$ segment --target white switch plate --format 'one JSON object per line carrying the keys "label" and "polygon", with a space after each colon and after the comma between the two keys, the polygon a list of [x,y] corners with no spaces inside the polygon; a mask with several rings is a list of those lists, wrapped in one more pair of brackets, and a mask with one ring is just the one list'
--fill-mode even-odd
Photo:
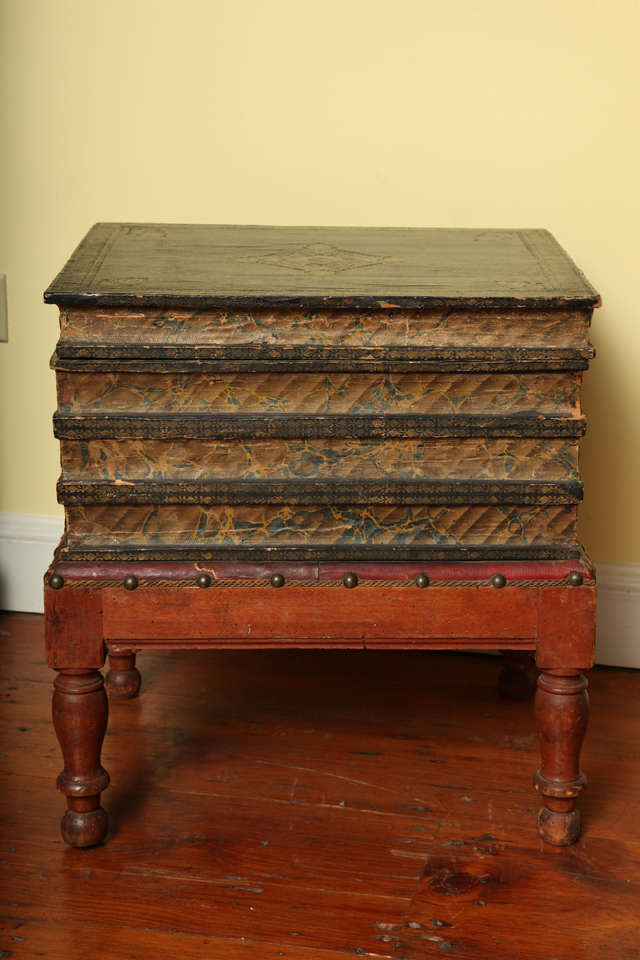
{"label": "white switch plate", "polygon": [[0,341],[8,341],[8,329],[7,308],[6,275],[0,273]]}

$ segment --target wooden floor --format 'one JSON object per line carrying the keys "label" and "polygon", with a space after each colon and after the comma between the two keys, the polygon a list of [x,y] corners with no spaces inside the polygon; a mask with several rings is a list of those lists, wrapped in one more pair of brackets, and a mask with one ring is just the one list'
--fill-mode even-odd
{"label": "wooden floor", "polygon": [[585,831],[581,842],[571,849],[544,848],[535,835],[536,798],[530,782],[538,761],[531,704],[502,701],[495,690],[499,661],[478,655],[383,652],[321,652],[157,653],[138,658],[144,685],[139,701],[113,704],[103,758],[113,781],[103,800],[112,818],[112,834],[106,846],[86,851],[68,850],[59,838],[58,823],[64,804],[53,783],[61,764],[49,717],[51,672],[43,665],[42,618],[13,614],[2,619],[1,813],[2,957],[96,958],[254,958],[262,960],[353,960],[354,956],[483,960],[615,960],[640,957],[640,672],[599,669],[591,677],[592,721],[582,763],[591,783],[583,801]]}

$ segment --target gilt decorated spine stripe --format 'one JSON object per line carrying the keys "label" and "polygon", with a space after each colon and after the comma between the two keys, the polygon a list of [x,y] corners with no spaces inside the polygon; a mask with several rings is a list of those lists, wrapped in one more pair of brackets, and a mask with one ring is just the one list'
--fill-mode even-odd
{"label": "gilt decorated spine stripe", "polygon": [[334,371],[363,372],[458,372],[491,371],[496,372],[587,369],[592,352],[569,349],[515,348],[498,351],[479,348],[331,348],[327,347],[283,348],[278,346],[209,348],[205,347],[140,347],[129,345],[99,349],[90,344],[67,347],[63,353],[59,348],[51,364],[60,371],[110,372],[116,363],[120,370],[164,372],[274,372],[289,371],[294,364],[297,371],[308,373]]}
{"label": "gilt decorated spine stripe", "polygon": [[143,504],[147,503],[168,504],[324,504],[387,504],[391,503],[418,504],[517,504],[521,505],[575,503],[582,499],[582,484],[577,481],[559,483],[510,481],[493,482],[483,481],[338,481],[331,479],[296,481],[271,481],[231,479],[227,481],[103,481],[87,482],[59,481],[58,486],[58,500],[65,504],[85,503],[90,504],[113,503]]}
{"label": "gilt decorated spine stripe", "polygon": [[228,439],[277,438],[305,439],[316,438],[392,438],[477,437],[575,438],[584,435],[586,423],[582,417],[461,415],[417,416],[394,415],[380,416],[353,416],[343,415],[321,416],[250,416],[235,414],[209,416],[197,415],[120,415],[100,414],[68,416],[57,414],[53,417],[55,437],[81,440],[100,439],[148,438],[153,439],[220,438]]}
{"label": "gilt decorated spine stripe", "polygon": [[216,542],[210,546],[192,542],[179,546],[155,546],[149,542],[133,547],[124,543],[97,546],[78,543],[74,536],[66,535],[59,554],[61,560],[97,563],[117,561],[130,562],[140,561],[181,563],[196,558],[201,562],[274,563],[310,561],[329,562],[335,561],[352,563],[376,561],[454,562],[495,561],[506,563],[525,561],[563,560],[581,557],[581,549],[574,537],[559,544],[542,540],[533,544],[505,545],[484,544],[480,545],[444,543],[440,545],[426,544],[351,544],[325,545],[321,543],[290,546],[262,541],[252,545],[237,546]]}

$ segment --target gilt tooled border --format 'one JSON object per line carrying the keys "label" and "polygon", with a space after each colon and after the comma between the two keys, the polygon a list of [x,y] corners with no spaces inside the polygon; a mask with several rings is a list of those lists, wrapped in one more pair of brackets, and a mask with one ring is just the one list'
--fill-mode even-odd
{"label": "gilt tooled border", "polygon": [[279,344],[216,346],[113,344],[88,344],[60,341],[50,364],[56,370],[104,372],[116,370],[163,371],[258,371],[309,372],[329,370],[352,371],[363,370],[368,372],[400,370],[441,371],[504,371],[586,370],[594,353],[593,349],[521,347],[356,347],[307,345],[286,347]]}
{"label": "gilt tooled border", "polygon": [[156,481],[138,480],[121,483],[109,481],[76,481],[60,480],[57,485],[58,501],[65,504],[254,504],[428,504],[447,505],[486,504],[535,505],[579,503],[583,497],[582,483],[577,480],[558,481],[410,480],[295,480],[269,481],[232,478],[228,480],[198,481]]}
{"label": "gilt tooled border", "polygon": [[225,414],[206,415],[198,414],[89,414],[67,415],[56,413],[54,417],[54,435],[58,438],[86,440],[97,439],[149,438],[162,439],[197,438],[203,439],[282,438],[361,438],[365,439],[451,437],[581,437],[586,432],[585,418],[542,415],[389,414],[385,415],[261,415]]}
{"label": "gilt tooled border", "polygon": [[443,547],[419,545],[407,546],[356,544],[351,545],[337,544],[318,546],[271,546],[260,544],[249,546],[227,546],[218,544],[211,547],[195,547],[191,544],[157,547],[148,546],[140,548],[120,546],[116,547],[75,546],[61,545],[58,559],[87,562],[118,561],[124,562],[194,560],[211,562],[236,561],[268,562],[311,561],[325,562],[408,561],[424,562],[435,561],[495,561],[499,562],[545,560],[571,560],[581,557],[581,547],[573,541],[559,544],[545,544],[509,547],[504,545],[450,546]]}

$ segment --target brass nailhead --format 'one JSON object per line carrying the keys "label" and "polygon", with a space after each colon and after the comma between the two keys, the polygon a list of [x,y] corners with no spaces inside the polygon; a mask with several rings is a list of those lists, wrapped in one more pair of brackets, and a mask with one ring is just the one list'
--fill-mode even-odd
{"label": "brass nailhead", "polygon": [[49,586],[53,589],[57,590],[62,588],[64,584],[64,578],[60,574],[54,573],[49,578]]}
{"label": "brass nailhead", "polygon": [[355,588],[358,583],[358,575],[352,572],[348,572],[343,577],[343,584],[346,588],[351,589]]}
{"label": "brass nailhead", "polygon": [[271,586],[275,588],[280,588],[284,586],[285,580],[284,576],[280,573],[274,573],[270,579]]}
{"label": "brass nailhead", "polygon": [[138,586],[138,579],[135,575],[131,574],[127,574],[123,580],[123,585],[125,589],[130,591],[135,590]]}
{"label": "brass nailhead", "polygon": [[197,586],[203,589],[207,588],[211,585],[212,579],[210,575],[206,573],[200,573],[196,579]]}
{"label": "brass nailhead", "polygon": [[422,588],[426,588],[429,584],[429,577],[423,573],[419,573],[415,578],[415,583],[417,587]]}
{"label": "brass nailhead", "polygon": [[506,584],[506,577],[500,573],[495,573],[491,578],[491,584],[496,588],[503,588]]}
{"label": "brass nailhead", "polygon": [[583,583],[583,575],[578,571],[572,571],[568,577],[569,584],[573,586],[581,586]]}

